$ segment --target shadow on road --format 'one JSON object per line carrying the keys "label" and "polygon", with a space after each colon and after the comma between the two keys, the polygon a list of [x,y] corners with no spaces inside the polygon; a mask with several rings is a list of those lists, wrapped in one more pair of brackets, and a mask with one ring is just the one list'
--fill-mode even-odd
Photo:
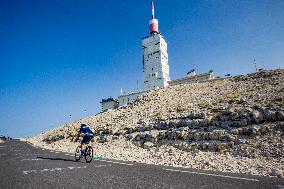
{"label": "shadow on road", "polygon": [[60,158],[56,158],[44,157],[39,157],[41,156],[37,157],[37,159],[49,160],[62,161],[73,162],[77,162],[80,163],[78,162],[82,163],[82,162],[69,159]]}

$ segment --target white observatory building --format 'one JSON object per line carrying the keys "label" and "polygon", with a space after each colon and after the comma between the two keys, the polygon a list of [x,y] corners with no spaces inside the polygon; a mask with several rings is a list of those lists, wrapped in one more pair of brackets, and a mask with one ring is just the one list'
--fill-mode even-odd
{"label": "white observatory building", "polygon": [[158,30],[158,21],[154,15],[154,3],[152,0],[152,18],[149,23],[150,35],[142,39],[143,66],[143,90],[149,90],[157,88],[163,88],[168,86],[168,81],[170,81],[169,74],[168,54],[167,49],[167,44],[165,40]]}

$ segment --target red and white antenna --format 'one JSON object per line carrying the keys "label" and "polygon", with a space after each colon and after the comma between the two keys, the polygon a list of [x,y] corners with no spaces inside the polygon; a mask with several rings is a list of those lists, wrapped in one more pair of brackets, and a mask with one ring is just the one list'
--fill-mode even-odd
{"label": "red and white antenna", "polygon": [[152,0],[151,4],[152,14],[152,18],[149,23],[150,32],[151,34],[155,34],[159,33],[158,28],[158,21],[159,20],[155,19],[154,12],[154,0]]}
{"label": "red and white antenna", "polygon": [[152,19],[156,18],[154,16],[154,1],[152,0],[151,6],[152,10]]}

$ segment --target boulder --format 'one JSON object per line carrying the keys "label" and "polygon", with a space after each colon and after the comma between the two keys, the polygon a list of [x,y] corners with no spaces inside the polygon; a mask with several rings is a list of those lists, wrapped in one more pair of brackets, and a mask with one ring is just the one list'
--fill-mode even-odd
{"label": "boulder", "polygon": [[133,134],[126,134],[125,137],[127,141],[128,139],[128,141],[132,139],[133,139]]}
{"label": "boulder", "polygon": [[185,151],[189,151],[190,150],[190,146],[189,143],[185,142],[179,142],[174,145],[177,149],[179,149]]}
{"label": "boulder", "polygon": [[232,124],[230,122],[226,121],[222,122],[221,122],[220,128],[221,127],[225,129],[229,129],[229,126]]}
{"label": "boulder", "polygon": [[166,139],[166,131],[160,131],[157,136],[157,140],[161,140]]}
{"label": "boulder", "polygon": [[229,132],[234,135],[239,135],[239,130],[237,129],[233,129]]}
{"label": "boulder", "polygon": [[232,142],[233,142],[237,141],[237,137],[233,135],[229,134],[226,135],[227,141]]}
{"label": "boulder", "polygon": [[152,127],[155,129],[162,130],[164,130],[168,128],[168,126],[166,122],[159,122],[155,123],[156,124]]}
{"label": "boulder", "polygon": [[217,150],[217,146],[215,142],[211,143],[209,143],[208,146],[208,150],[211,151],[216,151]]}
{"label": "boulder", "polygon": [[152,135],[150,133],[146,133],[148,134],[145,134],[145,141],[148,142],[155,142],[155,140],[156,138]]}
{"label": "boulder", "polygon": [[155,146],[154,143],[150,142],[146,142],[143,144],[143,148],[150,150],[151,149]]}
{"label": "boulder", "polygon": [[176,131],[167,131],[166,134],[166,138],[169,140],[176,140],[177,139],[177,135]]}
{"label": "boulder", "polygon": [[284,111],[278,111],[275,113],[276,119],[278,121],[284,121]]}
{"label": "boulder", "polygon": [[50,135],[44,139],[43,138],[43,142],[50,143],[48,144],[64,139],[65,138],[63,133],[61,133],[59,134],[54,136]]}
{"label": "boulder", "polygon": [[107,142],[106,136],[100,135],[97,139],[97,140],[99,143],[103,143]]}
{"label": "boulder", "polygon": [[200,149],[205,150],[207,150],[209,145],[210,144],[205,142],[200,145]]}
{"label": "boulder", "polygon": [[261,113],[262,112],[256,111],[258,110],[253,110],[251,114],[251,117],[254,123],[259,123],[263,121],[263,117]]}
{"label": "boulder", "polygon": [[277,112],[267,109],[266,108],[263,112],[264,118],[266,121],[276,121],[276,117],[275,113]]}
{"label": "boulder", "polygon": [[168,125],[170,129],[171,128],[177,128],[178,124],[178,121],[176,120],[171,120]]}
{"label": "boulder", "polygon": [[137,134],[134,138],[135,141],[141,141],[143,138],[141,134],[139,134],[141,133]]}
{"label": "boulder", "polygon": [[186,119],[183,121],[185,125],[186,126],[190,128],[194,127],[193,126],[193,120],[191,119]]}
{"label": "boulder", "polygon": [[225,130],[215,130],[211,132],[209,132],[208,138],[211,140],[222,140],[225,136]]}
{"label": "boulder", "polygon": [[284,176],[284,172],[282,172],[276,169],[272,169],[270,173],[271,176],[274,176],[279,178],[283,178]]}
{"label": "boulder", "polygon": [[197,132],[193,134],[193,139],[194,141],[198,141],[205,140],[205,132]]}

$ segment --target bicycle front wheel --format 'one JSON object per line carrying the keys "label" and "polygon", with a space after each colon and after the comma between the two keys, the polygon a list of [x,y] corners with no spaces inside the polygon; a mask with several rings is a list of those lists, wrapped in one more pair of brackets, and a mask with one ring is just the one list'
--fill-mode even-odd
{"label": "bicycle front wheel", "polygon": [[81,157],[81,148],[79,145],[76,149],[75,153],[75,157],[76,161],[79,161]]}
{"label": "bicycle front wheel", "polygon": [[92,161],[93,157],[93,148],[91,146],[87,146],[85,152],[85,157],[86,163],[90,163]]}

